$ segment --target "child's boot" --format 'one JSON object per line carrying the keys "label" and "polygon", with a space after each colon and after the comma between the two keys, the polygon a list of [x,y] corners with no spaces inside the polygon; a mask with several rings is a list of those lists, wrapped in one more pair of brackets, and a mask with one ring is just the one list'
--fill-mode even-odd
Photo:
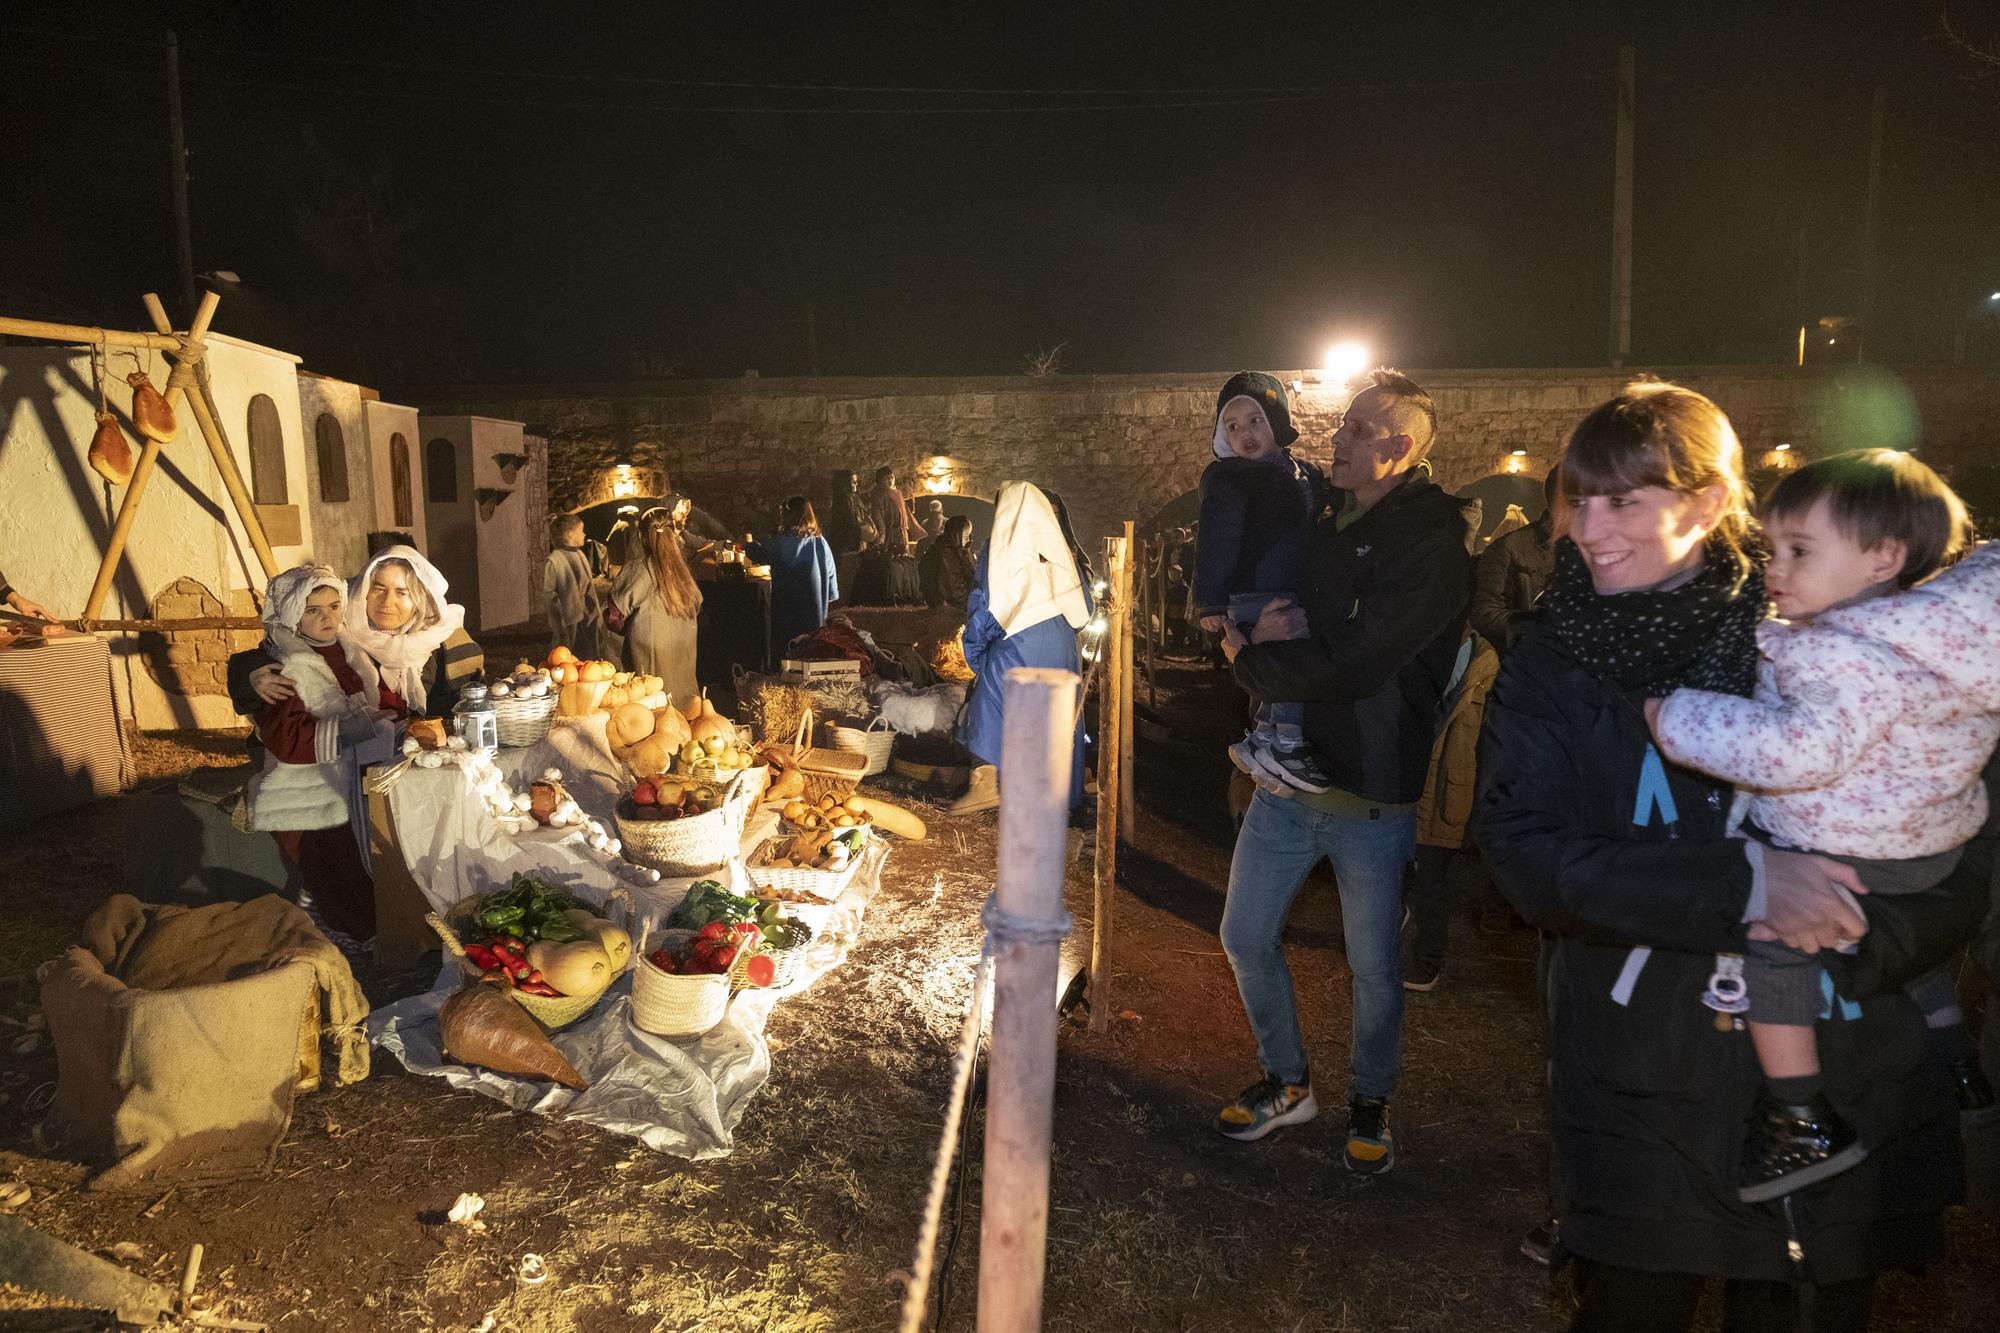
{"label": "child's boot", "polygon": [[1757,1203],[1775,1199],[1848,1170],[1868,1155],[1854,1131],[1821,1095],[1802,1105],[1784,1105],[1767,1095],[1760,1098],[1757,1122],[1746,1146],[1738,1195],[1744,1202]]}

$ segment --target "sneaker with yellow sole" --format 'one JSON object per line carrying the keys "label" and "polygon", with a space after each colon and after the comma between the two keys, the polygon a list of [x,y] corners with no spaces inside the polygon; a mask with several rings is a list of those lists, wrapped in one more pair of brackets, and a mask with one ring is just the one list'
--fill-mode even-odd
{"label": "sneaker with yellow sole", "polygon": [[1310,1083],[1287,1084],[1267,1074],[1220,1111],[1213,1122],[1216,1132],[1239,1141],[1254,1141],[1283,1126],[1308,1122],[1318,1114]]}
{"label": "sneaker with yellow sole", "polygon": [[1349,1170],[1364,1174],[1384,1174],[1393,1168],[1396,1155],[1394,1138],[1387,1121],[1385,1098],[1350,1097],[1348,1126],[1345,1150],[1345,1164]]}

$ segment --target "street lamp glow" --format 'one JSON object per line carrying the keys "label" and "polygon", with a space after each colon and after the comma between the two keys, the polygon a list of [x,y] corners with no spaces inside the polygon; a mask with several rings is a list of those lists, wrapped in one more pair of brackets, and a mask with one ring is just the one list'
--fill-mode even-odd
{"label": "street lamp glow", "polygon": [[1995,291],[1988,297],[1989,301],[1993,302],[2000,303],[2000,291]]}
{"label": "street lamp glow", "polygon": [[1323,378],[1327,381],[1344,385],[1359,377],[1369,365],[1371,360],[1369,349],[1359,341],[1349,340],[1335,344],[1327,349],[1323,358],[1322,369]]}

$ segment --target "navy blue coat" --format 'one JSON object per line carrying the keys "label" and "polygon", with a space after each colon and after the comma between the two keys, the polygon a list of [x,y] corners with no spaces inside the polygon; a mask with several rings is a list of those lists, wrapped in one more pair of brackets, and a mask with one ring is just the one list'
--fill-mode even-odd
{"label": "navy blue coat", "polygon": [[1306,560],[1308,538],[1330,492],[1318,468],[1286,452],[1267,459],[1226,458],[1212,462],[1199,480],[1202,494],[1193,593],[1196,616],[1226,613],[1231,595],[1255,592],[1296,593]]}
{"label": "navy blue coat", "polygon": [[[998,765],[1003,735],[1003,695],[1005,672],[1015,667],[1060,668],[1080,673],[1081,661],[1078,634],[1062,616],[1053,616],[1008,636],[988,609],[987,550],[983,547],[975,563],[975,583],[968,599],[962,649],[975,678],[957,727],[958,740],[981,762]],[[1078,709],[1071,787],[1071,807],[1081,803],[1084,777],[1084,737],[1082,712]],[[1087,572],[1079,568],[1079,576],[1087,590],[1090,583]]]}

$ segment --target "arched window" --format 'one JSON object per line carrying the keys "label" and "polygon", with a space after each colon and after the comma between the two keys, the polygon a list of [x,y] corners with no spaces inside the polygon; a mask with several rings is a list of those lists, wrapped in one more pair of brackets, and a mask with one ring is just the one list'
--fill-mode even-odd
{"label": "arched window", "polygon": [[455,450],[451,440],[435,437],[426,447],[426,475],[425,482],[427,503],[454,503],[458,500]]}
{"label": "arched window", "polygon": [[390,441],[389,452],[394,523],[399,527],[406,528],[414,523],[411,458],[408,442],[401,433],[393,433]]}
{"label": "arched window", "polygon": [[329,413],[321,412],[315,424],[315,438],[321,500],[326,503],[344,503],[350,499],[344,437],[338,421]]}
{"label": "arched window", "polygon": [[260,505],[284,505],[289,503],[289,488],[282,426],[276,404],[269,395],[258,394],[250,400],[248,407],[249,451],[253,502]]}

